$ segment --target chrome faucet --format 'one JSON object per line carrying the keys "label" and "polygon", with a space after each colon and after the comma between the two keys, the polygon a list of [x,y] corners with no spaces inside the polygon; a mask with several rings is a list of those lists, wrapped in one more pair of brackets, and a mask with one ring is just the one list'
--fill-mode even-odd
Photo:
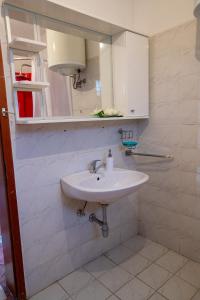
{"label": "chrome faucet", "polygon": [[97,173],[97,172],[100,168],[105,167],[105,163],[103,162],[97,166],[97,163],[101,161],[102,160],[94,160],[90,163],[89,168],[90,173]]}

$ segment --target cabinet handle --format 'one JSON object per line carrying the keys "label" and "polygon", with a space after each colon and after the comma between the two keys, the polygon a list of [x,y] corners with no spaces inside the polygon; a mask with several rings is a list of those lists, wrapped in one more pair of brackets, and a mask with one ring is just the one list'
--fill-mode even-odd
{"label": "cabinet handle", "polygon": [[135,109],[131,109],[130,112],[133,113],[135,112]]}

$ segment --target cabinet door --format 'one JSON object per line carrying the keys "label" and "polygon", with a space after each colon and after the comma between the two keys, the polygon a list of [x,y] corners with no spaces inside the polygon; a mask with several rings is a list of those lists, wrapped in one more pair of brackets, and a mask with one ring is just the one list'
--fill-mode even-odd
{"label": "cabinet door", "polygon": [[148,38],[131,32],[126,31],[126,32],[114,36],[112,41],[113,43],[112,51],[113,57],[113,76],[114,98],[115,107],[121,111],[125,116],[131,116],[137,118],[148,118],[149,114],[149,53]]}
{"label": "cabinet door", "polygon": [[148,117],[149,113],[149,53],[148,38],[144,37],[140,35],[129,32],[126,32],[126,53],[127,75],[127,89],[128,105],[128,109],[127,114],[132,115],[138,117]]}

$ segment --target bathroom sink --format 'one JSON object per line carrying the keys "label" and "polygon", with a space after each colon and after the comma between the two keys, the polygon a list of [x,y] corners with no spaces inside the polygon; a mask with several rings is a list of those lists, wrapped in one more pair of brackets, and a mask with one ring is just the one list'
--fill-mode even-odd
{"label": "bathroom sink", "polygon": [[113,202],[120,198],[133,192],[142,184],[146,182],[150,177],[146,174],[141,172],[129,170],[124,169],[114,168],[112,172],[108,173],[104,171],[97,173],[90,173],[89,171],[85,171],[66,176],[61,179],[61,184],[63,192],[68,196],[72,198],[92,202],[98,202],[104,204],[108,204]]}

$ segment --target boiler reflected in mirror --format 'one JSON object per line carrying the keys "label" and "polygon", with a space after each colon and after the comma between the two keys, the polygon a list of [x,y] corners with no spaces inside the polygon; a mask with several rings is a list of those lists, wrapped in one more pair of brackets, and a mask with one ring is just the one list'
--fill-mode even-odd
{"label": "boiler reflected in mirror", "polygon": [[46,89],[47,115],[49,116],[90,116],[94,110],[109,107],[113,107],[112,78],[111,49],[111,41],[99,42],[70,35],[56,32],[51,30],[47,30],[47,51],[44,51],[47,69],[47,80],[50,84],[49,89]]}

